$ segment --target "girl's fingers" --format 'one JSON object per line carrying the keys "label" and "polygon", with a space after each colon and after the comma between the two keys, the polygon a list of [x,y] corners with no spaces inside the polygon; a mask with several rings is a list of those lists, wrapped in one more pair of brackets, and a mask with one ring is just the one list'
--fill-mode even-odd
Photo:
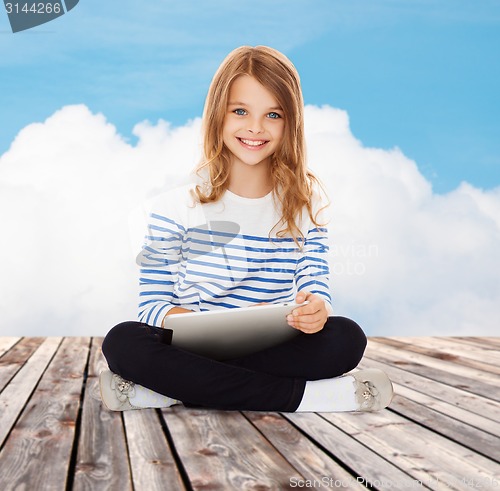
{"label": "girl's fingers", "polygon": [[311,303],[307,305],[293,310],[292,315],[297,316],[313,314],[317,312],[319,310],[318,305],[315,305]]}
{"label": "girl's fingers", "polygon": [[309,322],[300,321],[296,320],[289,322],[290,326],[307,334],[311,334],[320,331],[325,326],[326,318],[321,317],[320,320]]}
{"label": "girl's fingers", "polygon": [[310,303],[302,307],[294,309],[292,313],[293,316],[306,315],[314,314],[320,311],[324,308],[324,300],[316,298],[312,300],[311,299]]}
{"label": "girl's fingers", "polygon": [[314,325],[306,328],[304,327],[297,327],[295,328],[307,334],[311,334],[315,333],[319,331],[323,328],[323,325],[321,324],[316,324]]}
{"label": "girl's fingers", "polygon": [[306,333],[314,333],[320,331],[323,327],[327,319],[327,313],[324,301],[315,295],[308,292],[301,292],[310,303],[305,306],[295,309],[287,318],[288,323],[293,327]]}
{"label": "girl's fingers", "polygon": [[287,316],[287,320],[296,324],[297,325],[305,325],[305,326],[319,322],[323,319],[324,315],[319,311],[315,313],[307,315],[301,315],[300,317],[291,315]]}

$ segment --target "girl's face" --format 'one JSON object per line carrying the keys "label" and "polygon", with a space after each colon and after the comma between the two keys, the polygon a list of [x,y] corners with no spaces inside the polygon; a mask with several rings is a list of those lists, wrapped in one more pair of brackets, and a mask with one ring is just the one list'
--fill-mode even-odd
{"label": "girl's face", "polygon": [[223,142],[231,153],[231,164],[236,165],[240,164],[252,166],[261,165],[269,165],[271,156],[279,146],[283,138],[285,121],[283,111],[274,96],[252,76],[245,75],[237,78],[232,84],[229,94],[227,109],[223,124]]}

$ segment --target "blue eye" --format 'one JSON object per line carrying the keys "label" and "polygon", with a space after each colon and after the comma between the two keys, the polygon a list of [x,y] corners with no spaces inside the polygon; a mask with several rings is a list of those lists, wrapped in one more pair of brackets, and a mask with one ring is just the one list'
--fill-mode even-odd
{"label": "blue eye", "polygon": [[272,119],[277,119],[281,118],[281,115],[275,112],[272,112],[268,114],[268,117]]}
{"label": "blue eye", "polygon": [[233,112],[237,115],[243,116],[247,113],[246,112],[244,109],[238,108],[240,109],[235,109]]}

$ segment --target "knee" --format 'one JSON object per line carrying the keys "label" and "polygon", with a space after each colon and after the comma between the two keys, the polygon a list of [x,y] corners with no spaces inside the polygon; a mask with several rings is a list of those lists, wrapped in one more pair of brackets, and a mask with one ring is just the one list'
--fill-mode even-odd
{"label": "knee", "polygon": [[361,327],[354,321],[348,318],[342,317],[335,317],[336,321],[335,328],[338,332],[343,344],[346,346],[347,351],[345,360],[346,368],[344,373],[353,370],[358,365],[362,358],[367,345],[367,338]]}
{"label": "knee", "polygon": [[108,361],[113,358],[127,345],[130,338],[134,331],[136,326],[141,324],[137,322],[129,321],[127,322],[123,322],[115,326],[108,332],[103,341],[102,346],[102,353]]}
{"label": "knee", "polygon": [[325,326],[323,330],[324,341],[318,355],[323,363],[318,363],[318,367],[322,366],[323,373],[321,378],[327,378],[339,376],[352,370],[358,365],[362,358],[367,344],[367,339],[365,334],[359,325],[350,319],[343,317],[331,317]]}
{"label": "knee", "polygon": [[344,343],[348,343],[352,347],[364,352],[367,344],[367,338],[361,327],[354,321],[348,318],[339,316],[329,318],[327,325],[333,327],[336,337],[341,338]]}

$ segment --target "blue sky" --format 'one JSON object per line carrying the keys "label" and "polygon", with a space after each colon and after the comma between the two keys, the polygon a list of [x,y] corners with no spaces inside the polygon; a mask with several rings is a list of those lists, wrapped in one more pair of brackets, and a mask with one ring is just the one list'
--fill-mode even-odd
{"label": "blue sky", "polygon": [[159,0],[153,2],[81,0],[75,9],[51,23],[21,33],[11,34],[6,13],[0,13],[0,154],[6,151],[16,134],[26,125],[43,120],[67,104],[84,103],[94,112],[102,112],[122,135],[134,142],[131,130],[135,124],[146,119],[155,122],[160,118],[179,126],[201,114],[205,94],[214,71],[225,55],[233,48],[245,44],[267,44],[283,51],[292,59],[301,74],[306,103],[337,107],[348,111],[353,133],[366,146],[385,148],[399,147],[409,157],[416,161],[422,173],[431,181],[436,192],[449,192],[465,180],[477,187],[490,188],[500,185],[500,113],[498,49],[500,45],[500,3],[494,0],[476,1],[451,0],[437,2],[422,0],[374,1],[291,0],[255,1],[250,4],[216,0],[187,2]]}
{"label": "blue sky", "polygon": [[199,138],[199,119],[210,80],[225,55],[239,45],[269,44],[287,54],[301,73],[305,98],[310,165],[324,181],[333,203],[332,244],[341,252],[330,254],[335,311],[356,319],[369,335],[496,335],[500,298],[498,250],[500,246],[500,112],[498,52],[500,33],[500,1],[377,0],[259,0],[244,4],[229,0],[151,1],[123,0],[112,2],[81,0],[74,9],[53,22],[13,35],[6,14],[0,11],[0,221],[6,241],[0,242],[0,256],[10,258],[2,263],[0,307],[4,318],[3,335],[52,335],[103,335],[113,324],[136,316],[136,270],[129,246],[140,237],[130,237],[130,215],[143,201],[185,177],[196,163]]}

